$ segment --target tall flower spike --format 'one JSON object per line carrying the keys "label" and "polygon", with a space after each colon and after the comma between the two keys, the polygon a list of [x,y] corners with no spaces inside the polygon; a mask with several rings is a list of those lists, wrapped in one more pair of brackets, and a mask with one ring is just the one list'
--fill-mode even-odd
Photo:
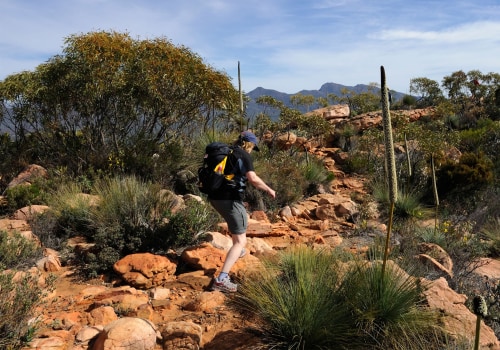
{"label": "tall flower spike", "polygon": [[475,296],[473,300],[473,308],[474,314],[478,315],[479,316],[486,317],[488,312],[486,302],[483,296]]}
{"label": "tall flower spike", "polygon": [[387,173],[389,184],[389,199],[391,203],[395,203],[397,199],[397,177],[392,132],[391,120],[389,108],[389,93],[386,84],[386,80],[384,67],[381,65],[381,79],[382,101],[382,116],[384,135],[384,140],[387,168],[388,172]]}
{"label": "tall flower spike", "polygon": [[393,142],[391,121],[389,109],[389,102],[388,89],[386,85],[386,80],[384,67],[381,65],[381,87],[382,109],[382,115],[384,134],[385,158],[385,163],[387,167],[387,174],[389,185],[389,216],[387,228],[382,269],[382,275],[381,284],[383,281],[386,264],[388,259],[390,239],[392,228],[395,203],[397,199],[397,178]]}

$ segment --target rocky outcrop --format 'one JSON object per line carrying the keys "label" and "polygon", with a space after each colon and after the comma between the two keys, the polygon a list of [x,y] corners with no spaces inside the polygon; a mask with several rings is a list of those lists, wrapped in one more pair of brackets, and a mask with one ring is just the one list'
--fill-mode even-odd
{"label": "rocky outcrop", "polygon": [[175,279],[176,264],[166,257],[149,253],[142,253],[140,254],[131,254],[118,261],[114,264],[113,268],[127,284],[137,288],[146,289],[156,286],[161,286],[164,282]]}
{"label": "rocky outcrop", "polygon": [[[445,279],[442,277],[427,284],[427,288],[424,294],[426,298],[426,302],[432,310],[438,311],[442,314],[443,326],[449,336],[456,340],[460,340],[464,338],[469,339],[474,339],[475,335],[476,323],[477,317],[469,310],[465,304],[467,296],[457,293],[449,287]],[[491,328],[486,325],[481,320],[480,343],[480,349],[500,349],[500,343]]]}

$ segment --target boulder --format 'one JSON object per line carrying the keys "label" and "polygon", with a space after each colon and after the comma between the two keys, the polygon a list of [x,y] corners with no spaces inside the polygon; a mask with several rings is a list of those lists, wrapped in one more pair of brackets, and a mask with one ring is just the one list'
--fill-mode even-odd
{"label": "boulder", "polygon": [[48,173],[46,169],[36,164],[32,164],[28,166],[20,173],[8,184],[6,190],[16,186],[21,185],[29,185],[38,178],[48,178]]}
{"label": "boulder", "polygon": [[34,217],[35,216],[44,212],[49,209],[51,209],[47,206],[43,205],[31,205],[19,209],[14,212],[13,217],[14,219],[19,220],[24,220],[28,221],[33,219]]}
{"label": "boulder", "polygon": [[163,340],[163,350],[199,350],[201,345],[202,335],[202,330],[201,326],[191,322],[183,321],[178,322],[171,322],[167,324],[161,332]]}
{"label": "boulder", "polygon": [[156,286],[160,286],[165,282],[175,280],[175,273],[177,265],[165,256],[157,255],[149,253],[138,253],[129,255],[116,262],[113,267],[114,271],[118,273],[122,279],[126,281],[131,286],[142,289],[147,289]]}
{"label": "boulder", "polygon": [[157,339],[162,339],[155,325],[151,321],[133,317],[124,317],[112,322],[105,326],[103,330],[98,336],[96,340],[89,350],[152,350],[156,348]]}

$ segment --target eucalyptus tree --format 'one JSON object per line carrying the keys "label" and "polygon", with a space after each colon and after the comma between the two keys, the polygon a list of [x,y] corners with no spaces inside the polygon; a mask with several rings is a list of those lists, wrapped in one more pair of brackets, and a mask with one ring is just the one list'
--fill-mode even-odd
{"label": "eucalyptus tree", "polygon": [[441,89],[438,82],[428,78],[422,77],[417,78],[410,79],[410,94],[416,96],[416,103],[418,107],[425,107],[434,106],[442,101],[444,97]]}
{"label": "eucalyptus tree", "polygon": [[[312,113],[304,114],[297,109],[288,107],[282,102],[270,96],[261,96],[255,101],[266,108],[272,108],[279,111],[279,117],[277,121],[271,124],[262,114],[259,118],[259,125],[267,125],[270,129],[279,133],[294,130],[304,136],[309,138],[326,135],[333,131],[332,125],[320,115]],[[293,95],[296,96],[295,101],[301,100],[299,95]]]}
{"label": "eucalyptus tree", "polygon": [[304,95],[300,93],[296,93],[298,94],[295,94],[290,97],[290,101],[293,106],[298,109],[301,106],[305,106],[308,113],[310,109],[316,102],[316,98],[312,95]]}
{"label": "eucalyptus tree", "polygon": [[378,83],[370,83],[367,88],[367,90],[359,93],[356,92],[347,88],[341,88],[341,97],[334,94],[328,94],[328,98],[335,103],[339,103],[346,104],[349,106],[351,116],[369,112],[374,111],[380,109],[380,97],[378,93]]}
{"label": "eucalyptus tree", "polygon": [[443,78],[442,83],[443,88],[447,92],[449,100],[456,105],[459,111],[464,117],[475,121],[483,117],[488,117],[492,119],[500,119],[499,109],[496,102],[497,94],[500,88],[500,74],[491,72],[486,74],[481,73],[479,70],[472,70],[466,73],[460,70],[452,73],[452,74]]}
{"label": "eucalyptus tree", "polygon": [[17,139],[22,140],[28,134],[35,135],[45,154],[66,154],[66,162],[74,166],[107,167],[109,160],[138,165],[137,159],[148,157],[173,143],[188,144],[195,133],[205,131],[208,127],[217,123],[217,119],[226,118],[237,113],[238,94],[227,75],[205,64],[201,58],[186,47],[173,45],[166,37],[147,40],[137,40],[124,33],[99,31],[80,35],[72,35],[66,38],[62,54],[52,57],[33,71],[12,75],[0,83],[1,102],[13,112],[10,119]]}

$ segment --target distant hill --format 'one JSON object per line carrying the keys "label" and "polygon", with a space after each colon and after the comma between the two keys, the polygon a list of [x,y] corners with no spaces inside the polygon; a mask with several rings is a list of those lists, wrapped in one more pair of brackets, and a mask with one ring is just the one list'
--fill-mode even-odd
{"label": "distant hill", "polygon": [[[264,107],[259,105],[255,102],[258,97],[265,96],[269,96],[279,101],[283,102],[286,106],[291,107],[290,98],[291,96],[299,93],[303,95],[313,95],[315,98],[322,97],[326,98],[328,94],[334,94],[341,97],[341,91],[344,87],[357,93],[368,91],[369,86],[364,84],[359,84],[355,86],[347,86],[335,83],[324,83],[319,90],[302,90],[293,94],[289,94],[265,88],[259,87],[246,94],[250,99],[249,103],[247,104],[246,111],[247,117],[252,118],[263,112],[271,116],[273,119],[278,117],[278,111],[264,110]],[[395,102],[399,100],[406,94],[398,92],[392,92],[392,97]],[[318,105],[312,105],[309,110],[316,109],[322,107]],[[303,113],[307,112],[306,107],[299,109]],[[376,91],[381,92],[377,87]]]}

